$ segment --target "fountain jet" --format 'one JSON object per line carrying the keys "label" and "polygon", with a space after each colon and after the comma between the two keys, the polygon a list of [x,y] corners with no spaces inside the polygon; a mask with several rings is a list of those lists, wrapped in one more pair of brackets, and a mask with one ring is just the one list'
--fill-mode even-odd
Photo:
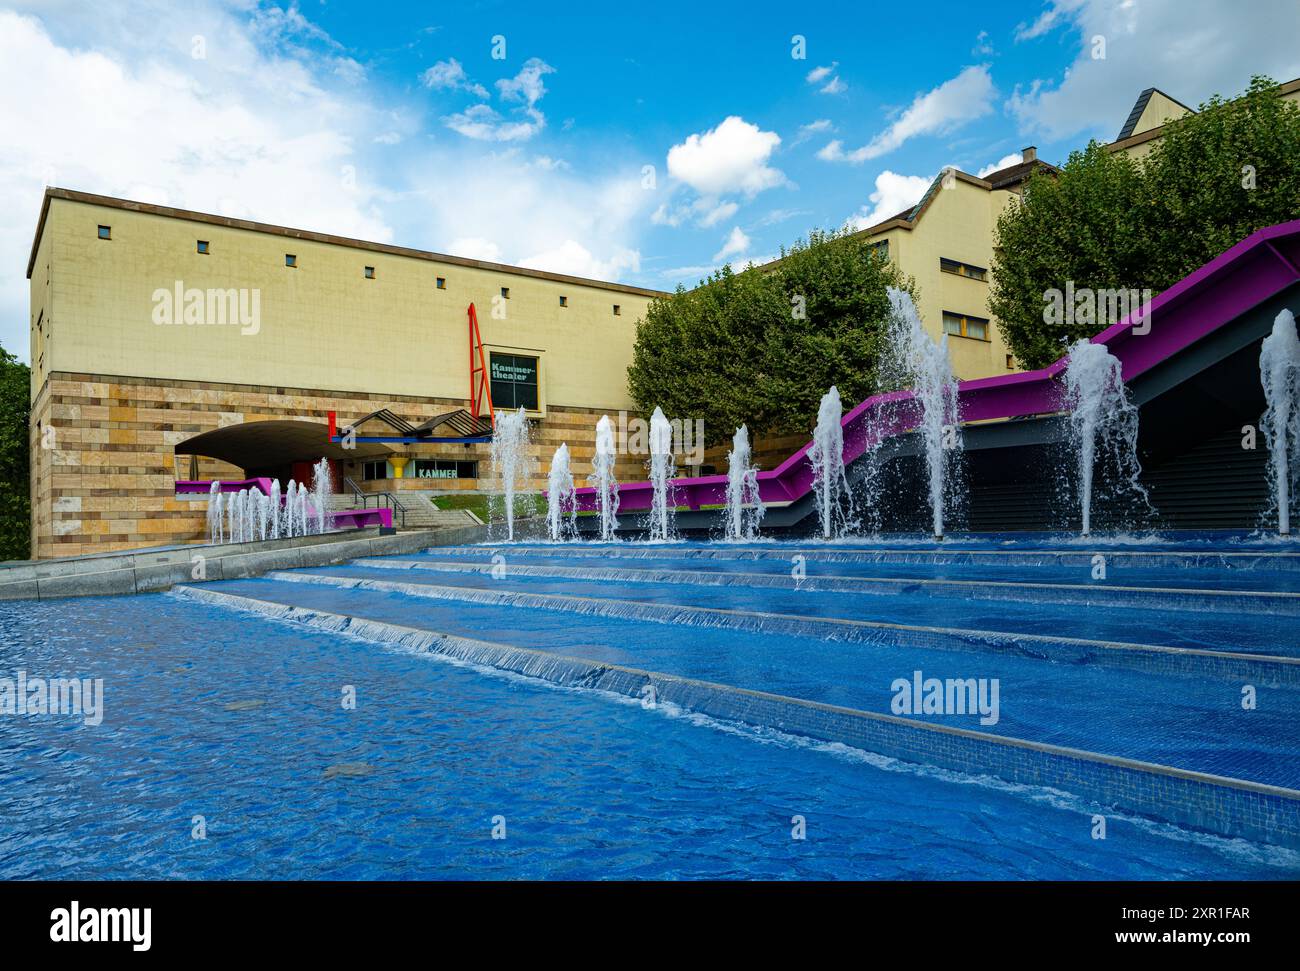
{"label": "fountain jet", "polygon": [[1071,436],[1077,457],[1078,488],[1081,512],[1082,535],[1090,536],[1094,487],[1094,468],[1099,455],[1117,474],[1119,482],[1135,492],[1149,505],[1146,489],[1138,481],[1142,468],[1137,456],[1138,413],[1130,400],[1122,378],[1122,364],[1103,345],[1083,338],[1071,346],[1065,377],[1066,402],[1070,409]]}
{"label": "fountain jet", "polygon": [[555,450],[550,467],[548,479],[548,502],[547,519],[550,538],[554,541],[563,541],[576,534],[576,509],[574,481],[570,466],[570,458],[567,443],[563,443]]}
{"label": "fountain jet", "polygon": [[650,476],[653,488],[652,505],[649,521],[649,537],[651,541],[667,541],[673,539],[675,506],[671,494],[671,480],[674,470],[672,447],[673,432],[671,424],[660,408],[656,407],[652,414],[650,425]]}
{"label": "fountain jet", "polygon": [[604,415],[597,423],[596,432],[595,453],[593,457],[593,471],[587,483],[596,490],[601,540],[613,540],[619,524],[617,518],[618,500],[618,484],[615,478],[614,467],[616,454],[612,424],[608,416]]}
{"label": "fountain jet", "polygon": [[764,512],[764,507],[759,497],[758,470],[752,465],[750,444],[747,426],[742,424],[735,432],[732,449],[729,455],[727,498],[724,514],[724,536],[730,540],[753,540]]}
{"label": "fountain jet", "polygon": [[1293,312],[1285,308],[1276,315],[1272,332],[1263,339],[1260,357],[1260,373],[1267,407],[1260,425],[1268,447],[1268,474],[1272,492],[1272,504],[1277,510],[1279,534],[1285,536],[1291,533],[1290,518],[1292,498],[1300,488],[1300,346]]}

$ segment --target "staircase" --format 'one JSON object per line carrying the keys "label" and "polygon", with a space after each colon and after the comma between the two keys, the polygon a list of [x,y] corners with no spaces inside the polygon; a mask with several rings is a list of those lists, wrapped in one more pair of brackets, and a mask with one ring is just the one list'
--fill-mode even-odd
{"label": "staircase", "polygon": [[[404,521],[395,513],[393,523],[407,529],[423,529],[443,527],[454,527],[479,524],[479,520],[469,510],[441,510],[435,507],[428,494],[416,492],[401,492],[399,499],[405,510]],[[345,510],[357,508],[362,504],[349,489],[330,496],[330,509]]]}

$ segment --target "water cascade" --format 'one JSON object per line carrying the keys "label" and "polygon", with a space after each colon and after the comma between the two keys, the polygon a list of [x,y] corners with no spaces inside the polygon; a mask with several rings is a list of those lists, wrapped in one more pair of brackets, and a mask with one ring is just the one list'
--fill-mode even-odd
{"label": "water cascade", "polygon": [[524,408],[520,407],[516,412],[502,412],[497,416],[491,444],[491,460],[494,472],[499,477],[508,541],[514,540],[515,500],[518,480],[522,477],[527,481],[529,460],[528,449],[528,422]]}
{"label": "water cascade", "polygon": [[1272,503],[1277,512],[1279,535],[1290,535],[1290,517],[1293,498],[1300,489],[1300,344],[1292,311],[1284,309],[1276,316],[1272,332],[1263,339],[1260,357],[1260,373],[1267,407],[1260,424],[1268,449],[1268,474],[1272,491]]}
{"label": "water cascade", "polygon": [[222,493],[220,481],[214,481],[210,486],[207,514],[207,533],[209,542],[216,543],[228,542],[235,543],[294,537],[329,532],[332,485],[328,460],[322,459],[313,469],[313,490],[290,479],[282,500],[279,480],[272,480],[268,495],[256,489],[241,489],[237,492]]}
{"label": "water cascade", "polygon": [[849,491],[843,456],[842,404],[837,388],[832,386],[821,400],[812,444],[808,453],[813,475],[813,485],[817,510],[823,538],[829,539],[843,534],[852,522],[852,503]]}
{"label": "water cascade", "polygon": [[928,493],[934,537],[942,539],[945,523],[946,499],[952,476],[951,465],[962,446],[957,382],[953,376],[945,333],[937,343],[926,332],[911,296],[902,290],[889,287],[888,294],[891,305],[890,343],[893,359],[891,363],[895,377],[911,387],[923,411],[919,428],[922,435],[928,478]]}
{"label": "water cascade", "polygon": [[313,469],[311,496],[312,505],[315,514],[312,532],[319,534],[327,531],[328,514],[330,510],[333,487],[332,477],[329,462],[326,458],[321,458],[316,464]]}
{"label": "water cascade", "polygon": [[753,541],[764,512],[764,507],[759,497],[758,470],[752,465],[751,450],[747,426],[742,424],[735,432],[732,449],[729,455],[727,498],[724,514],[724,534],[726,539]]}
{"label": "water cascade", "polygon": [[1142,470],[1137,455],[1138,412],[1130,400],[1122,378],[1122,364],[1102,345],[1083,338],[1071,346],[1065,377],[1066,402],[1071,411],[1070,420],[1073,446],[1077,456],[1078,488],[1083,536],[1090,535],[1096,463],[1099,459],[1117,474],[1118,486],[1131,488],[1147,502],[1146,491],[1137,480]]}
{"label": "water cascade", "polygon": [[562,541],[576,536],[576,509],[574,480],[570,466],[570,458],[567,443],[562,443],[554,453],[549,470],[547,498],[548,502],[547,517],[549,536],[554,541]]}
{"label": "water cascade", "polygon": [[595,489],[600,522],[600,535],[602,540],[612,540],[618,527],[617,513],[619,498],[614,466],[616,454],[612,424],[608,416],[604,415],[597,423],[595,448],[592,473],[587,483]]}
{"label": "water cascade", "polygon": [[224,541],[225,534],[223,516],[223,495],[220,490],[220,481],[213,481],[210,488],[207,512],[207,529],[209,541],[213,543],[220,543]]}
{"label": "water cascade", "polygon": [[656,407],[651,417],[649,438],[650,452],[650,476],[653,488],[652,505],[649,522],[649,540],[672,540],[674,531],[675,504],[672,498],[670,482],[674,472],[674,461],[672,451],[673,430],[670,423],[660,408]]}

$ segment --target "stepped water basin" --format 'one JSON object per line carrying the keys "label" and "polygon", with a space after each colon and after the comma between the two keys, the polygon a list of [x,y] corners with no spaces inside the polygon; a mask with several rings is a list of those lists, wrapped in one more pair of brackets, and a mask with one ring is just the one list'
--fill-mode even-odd
{"label": "stepped water basin", "polygon": [[[4,671],[104,678],[104,724],[30,716],[8,722],[0,791],[0,875],[32,878],[75,865],[96,876],[340,877],[1205,878],[1293,878],[1300,873],[1297,638],[1288,610],[1293,553],[1287,544],[1210,537],[1101,547],[1146,558],[1093,580],[1090,547],[1043,538],[946,543],[514,544],[457,547],[178,588],[168,594],[1,605]],[[970,685],[984,708],[900,711],[930,678]],[[973,553],[1042,560],[985,566]],[[359,701],[350,710],[339,701],[349,685]],[[200,815],[210,836],[191,838]],[[497,816],[509,835],[491,838]]]}

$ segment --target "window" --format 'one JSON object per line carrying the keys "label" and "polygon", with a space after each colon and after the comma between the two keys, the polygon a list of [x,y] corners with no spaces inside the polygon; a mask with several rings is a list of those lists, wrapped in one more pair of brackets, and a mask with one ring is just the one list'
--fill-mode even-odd
{"label": "window", "polygon": [[886,259],[889,259],[889,240],[885,239],[871,244],[871,248],[874,253],[878,253]]}
{"label": "window", "polygon": [[560,307],[567,307],[567,296],[563,295],[559,295],[559,303]]}
{"label": "window", "polygon": [[210,246],[209,241],[203,240],[198,240],[196,244],[197,253],[203,255],[208,255],[210,251]]}
{"label": "window", "polygon": [[505,299],[510,299],[510,287],[500,287],[500,296]]}
{"label": "window", "polygon": [[390,478],[388,470],[388,464],[386,460],[378,460],[374,461],[368,461],[363,464],[363,480],[368,481],[381,480]]}
{"label": "window", "polygon": [[1010,370],[1014,370],[1016,366],[1015,364],[1013,355],[1007,353],[1006,358],[1006,368]]}
{"label": "window", "polygon": [[285,267],[297,268],[297,259],[296,255],[290,254],[285,254]]}
{"label": "window", "polygon": [[446,279],[443,277],[436,277],[436,289],[446,289]]}
{"label": "window", "polygon": [[422,479],[478,479],[478,463],[474,461],[440,460],[415,460],[414,465],[414,477]]}
{"label": "window", "polygon": [[617,316],[621,315],[621,306],[616,303],[613,307],[613,315]]}
{"label": "window", "polygon": [[366,279],[375,279],[375,268],[372,266],[366,266],[364,269],[364,275]]}
{"label": "window", "polygon": [[98,238],[102,240],[107,240],[111,239],[111,227],[106,225],[98,225]]}
{"label": "window", "polygon": [[965,337],[978,340],[988,340],[988,330],[989,320],[962,314],[943,312],[943,319],[944,331],[949,335]]}
{"label": "window", "polygon": [[520,407],[533,411],[538,410],[538,359],[534,357],[491,353],[489,366],[491,398],[495,409],[516,409]]}
{"label": "window", "polygon": [[940,258],[940,264],[943,271],[980,281],[985,281],[987,277],[987,269],[945,258]]}

